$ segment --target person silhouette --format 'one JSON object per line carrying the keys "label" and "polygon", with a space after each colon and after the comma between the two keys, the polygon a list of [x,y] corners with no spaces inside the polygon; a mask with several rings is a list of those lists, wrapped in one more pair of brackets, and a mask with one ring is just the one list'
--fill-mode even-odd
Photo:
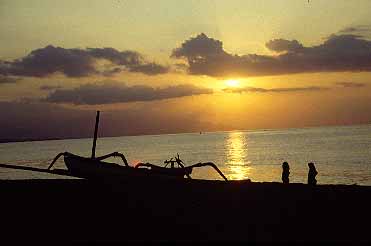
{"label": "person silhouette", "polygon": [[289,164],[287,162],[283,162],[282,167],[282,181],[284,184],[288,184],[289,182],[289,177],[290,171],[289,171],[290,169]]}
{"label": "person silhouette", "polygon": [[315,167],[314,163],[310,162],[311,163],[308,163],[309,170],[308,175],[308,184],[311,185],[316,185],[317,181],[316,178],[315,178],[318,173]]}

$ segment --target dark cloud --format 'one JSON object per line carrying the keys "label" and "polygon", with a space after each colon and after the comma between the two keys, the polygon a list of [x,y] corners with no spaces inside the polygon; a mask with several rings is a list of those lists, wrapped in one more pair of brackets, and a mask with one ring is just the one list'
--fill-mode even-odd
{"label": "dark cloud", "polygon": [[343,29],[338,32],[341,34],[355,34],[370,33],[371,31],[371,25],[356,25],[354,26],[350,26]]}
{"label": "dark cloud", "polygon": [[283,52],[275,56],[268,56],[252,54],[242,55],[233,55],[224,51],[222,42],[208,37],[204,34],[199,35],[186,41],[178,48],[173,50],[172,57],[184,59],[188,64],[188,72],[191,74],[206,75],[218,77],[239,76],[259,76],[319,72],[354,71],[371,71],[371,42],[358,35],[348,34],[336,35],[332,35],[326,39],[324,43],[316,46],[309,47],[305,47],[295,39],[291,41],[282,39],[277,39],[270,41],[266,44],[269,49],[276,52]]}
{"label": "dark cloud", "polygon": [[280,52],[286,51],[287,52],[299,52],[303,47],[303,45],[296,40],[288,41],[290,40],[280,39],[275,39],[266,43],[266,47],[273,51]]}
{"label": "dark cloud", "polygon": [[143,73],[149,75],[163,74],[168,72],[169,70],[169,68],[155,63],[148,63],[146,64],[140,64],[132,66],[129,69],[130,72],[138,72]]}
{"label": "dark cloud", "polygon": [[94,66],[94,57],[88,54],[85,50],[77,49],[66,49],[49,45],[44,48],[34,50],[28,55],[18,60],[12,62],[8,62],[8,65],[3,69],[3,73],[20,76],[44,77],[57,72],[60,72],[69,77],[80,77],[98,73]]}
{"label": "dark cloud", "polygon": [[43,85],[39,87],[41,91],[42,90],[49,91],[63,88],[60,86],[46,85]]}
{"label": "dark cloud", "polygon": [[[81,77],[98,74],[107,76],[124,70],[142,73],[149,75],[154,75],[168,72],[168,67],[157,64],[152,62],[148,62],[142,55],[134,51],[121,51],[111,48],[98,48],[76,49],[67,49],[50,45],[44,48],[34,50],[28,55],[20,59],[12,61],[0,61],[0,75],[7,75],[41,77],[45,77],[58,72],[63,74],[68,77]],[[105,60],[109,62],[109,65],[104,66],[103,70],[96,65],[99,60]]]}
{"label": "dark cloud", "polygon": [[110,83],[104,84],[86,84],[73,89],[58,89],[50,93],[45,100],[48,102],[59,103],[85,104],[92,105],[129,102],[146,101],[150,101],[174,98],[194,95],[209,94],[213,92],[212,89],[202,88],[192,85],[183,85],[171,86],[163,88],[154,88],[147,86],[140,85],[134,86],[119,85]]}
{"label": "dark cloud", "polygon": [[362,83],[348,82],[337,82],[336,85],[346,88],[354,88],[365,87],[366,85]]}
{"label": "dark cloud", "polygon": [[[120,52],[112,48],[88,48],[89,53],[96,58],[101,59],[106,59],[114,64],[126,67],[128,71],[132,72],[136,72],[143,73],[149,75],[154,75],[166,73],[169,71],[169,67],[165,66],[152,62],[146,61],[144,57],[140,53],[133,51],[124,51]],[[119,72],[123,69],[116,67],[105,73],[110,74]]]}
{"label": "dark cloud", "polygon": [[301,87],[281,88],[277,88],[269,89],[254,87],[239,87],[233,88],[229,87],[223,89],[224,92],[233,93],[246,93],[250,92],[265,93],[276,93],[295,92],[299,92],[318,91],[329,90],[329,88],[325,87],[309,86],[311,87]]}
{"label": "dark cloud", "polygon": [[137,52],[133,51],[124,51],[120,52],[115,49],[111,48],[89,48],[88,47],[87,52],[94,57],[108,60],[115,64],[120,65],[126,65],[124,66],[131,65],[136,65],[141,63],[144,62],[144,57],[143,59],[142,55]]}
{"label": "dark cloud", "polygon": [[187,64],[181,63],[178,63],[174,64],[175,69],[179,71],[186,71],[188,68]]}
{"label": "dark cloud", "polygon": [[192,61],[193,60],[202,59],[202,57],[207,57],[219,55],[226,55],[225,51],[223,49],[223,44],[221,41],[210,38],[202,32],[197,37],[189,39],[182,44],[181,47],[174,49],[171,56],[177,58],[185,57]]}
{"label": "dark cloud", "polygon": [[1,75],[0,76],[0,84],[10,84],[15,83],[20,80],[19,79],[19,78],[12,77]]}

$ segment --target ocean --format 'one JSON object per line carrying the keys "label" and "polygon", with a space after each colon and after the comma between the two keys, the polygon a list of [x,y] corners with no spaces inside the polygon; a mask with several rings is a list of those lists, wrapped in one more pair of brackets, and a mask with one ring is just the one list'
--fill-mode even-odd
{"label": "ocean", "polygon": [[[169,159],[179,154],[181,159],[188,165],[200,162],[214,162],[230,180],[250,179],[257,182],[281,182],[282,162],[287,161],[290,166],[290,182],[307,183],[308,162],[314,162],[318,172],[317,179],[318,184],[348,184],[371,185],[371,125],[357,125],[353,126],[319,127],[295,129],[263,130],[216,132],[189,133],[177,134],[114,137],[98,138],[96,156],[107,154],[116,151],[123,153],[131,165],[141,162],[147,162],[163,166],[164,160]],[[88,139],[76,139],[5,143],[0,144],[0,163],[5,164],[19,165],[43,168],[47,168],[51,161],[58,153],[66,151],[83,156],[91,156],[92,138]],[[0,179],[8,179],[65,178],[65,177],[49,174],[0,168]],[[205,167],[193,169],[192,178],[209,179],[222,179],[212,168]],[[58,168],[65,168],[62,157],[54,167]],[[121,163],[120,159],[111,158],[107,161]]]}

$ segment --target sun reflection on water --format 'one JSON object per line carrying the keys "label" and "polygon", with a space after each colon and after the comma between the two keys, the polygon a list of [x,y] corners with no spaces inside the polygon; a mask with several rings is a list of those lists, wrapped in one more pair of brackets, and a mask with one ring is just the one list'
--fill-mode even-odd
{"label": "sun reflection on water", "polygon": [[245,135],[241,132],[232,132],[228,134],[228,138],[226,141],[226,164],[228,168],[227,175],[229,179],[234,180],[238,180],[247,179],[249,174],[250,169],[249,165],[251,161],[247,161],[247,143],[245,140]]}

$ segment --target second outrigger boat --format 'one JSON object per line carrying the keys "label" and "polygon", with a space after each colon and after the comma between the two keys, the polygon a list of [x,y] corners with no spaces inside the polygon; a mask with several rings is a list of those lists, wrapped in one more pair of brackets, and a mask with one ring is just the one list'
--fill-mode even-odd
{"label": "second outrigger boat", "polygon": [[[59,158],[63,156],[64,158],[64,162],[67,168],[68,175],[88,179],[113,179],[122,179],[134,177],[146,177],[172,179],[182,179],[186,178],[191,179],[191,175],[193,168],[209,166],[216,170],[225,181],[229,181],[213,162],[197,163],[186,167],[183,162],[179,157],[178,153],[176,157],[164,162],[165,166],[163,167],[149,163],[139,163],[133,167],[129,165],[125,156],[121,153],[115,152],[99,157],[95,157],[95,152],[100,112],[97,110],[93,143],[92,154],[91,158],[79,156],[68,152],[59,153],[54,159],[47,169],[50,170]],[[115,163],[104,162],[103,160],[111,157],[120,157],[123,162],[123,166]]]}

